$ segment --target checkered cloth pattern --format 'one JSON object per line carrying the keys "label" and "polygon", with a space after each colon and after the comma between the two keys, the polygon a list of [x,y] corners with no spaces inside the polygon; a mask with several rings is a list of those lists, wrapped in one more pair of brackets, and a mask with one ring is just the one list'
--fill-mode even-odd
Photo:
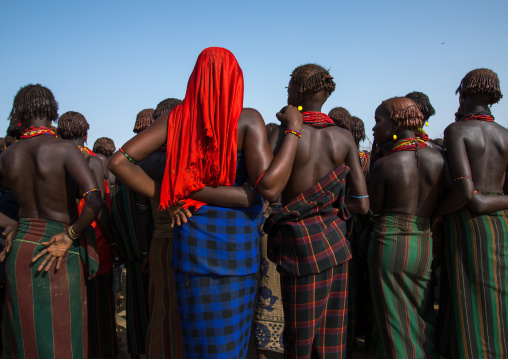
{"label": "checkered cloth pattern", "polygon": [[[201,206],[186,223],[174,229],[174,243],[173,266],[176,271],[199,274],[212,274],[230,276],[240,276],[253,274],[258,271],[259,263],[259,241],[260,235],[258,229],[262,220],[263,199],[258,195],[251,207],[247,208],[226,208],[209,205]],[[242,153],[239,152],[237,163],[236,185],[242,185],[247,178]]]}
{"label": "checkered cloth pattern", "polygon": [[226,359],[246,357],[251,328],[251,323],[257,283],[256,275],[242,276],[197,275],[188,273],[175,272],[176,276],[178,303],[184,348],[185,358],[222,358]]}
{"label": "checkered cloth pattern", "polygon": [[345,357],[346,349],[348,285],[348,262],[327,270],[321,273],[300,277],[281,275],[282,299],[285,319],[284,342],[285,358],[338,358]]}
{"label": "checkered cloth pattern", "polygon": [[342,164],[312,187],[304,192],[269,218],[264,228],[269,235],[269,243],[271,251],[268,255],[272,261],[278,264],[286,275],[303,276],[319,273],[341,264],[352,258],[347,237],[351,231],[351,217],[344,203],[346,177],[350,168]]}

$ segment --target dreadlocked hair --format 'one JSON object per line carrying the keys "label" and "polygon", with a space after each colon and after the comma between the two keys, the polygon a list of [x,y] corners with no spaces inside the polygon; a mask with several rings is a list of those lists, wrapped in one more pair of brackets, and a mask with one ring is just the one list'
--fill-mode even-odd
{"label": "dreadlocked hair", "polygon": [[144,109],[137,114],[135,125],[133,131],[135,133],[139,133],[147,128],[152,124],[154,120],[152,116],[152,115],[154,111],[153,109]]}
{"label": "dreadlocked hair", "polygon": [[160,102],[157,106],[152,116],[153,116],[154,121],[156,119],[164,113],[171,110],[175,107],[181,104],[182,102],[181,100],[174,98],[169,98]]}
{"label": "dreadlocked hair", "polygon": [[365,129],[364,122],[359,118],[355,116],[351,116],[351,128],[350,130],[357,146],[358,147],[359,147],[359,143],[364,140],[366,136],[365,133]]}
{"label": "dreadlocked hair", "polygon": [[87,136],[89,125],[87,121],[83,115],[77,112],[72,111],[68,111],[61,116],[58,121],[57,133],[60,138],[65,139],[74,139]]}
{"label": "dreadlocked hair", "polygon": [[4,152],[3,151],[6,147],[6,142],[5,138],[0,138],[0,153]]}
{"label": "dreadlocked hair", "polygon": [[382,104],[388,112],[392,121],[399,126],[415,130],[414,129],[423,127],[424,121],[423,115],[419,109],[417,104],[412,100],[408,98],[404,97],[396,97],[383,101]]}
{"label": "dreadlocked hair", "polygon": [[7,137],[15,138],[14,139],[14,141],[18,140],[24,131],[22,128],[23,126],[18,123],[16,119],[17,118],[12,118],[11,117],[9,126],[7,129],[6,133]]}
{"label": "dreadlocked hair", "polygon": [[408,93],[405,97],[410,99],[414,101],[418,106],[424,117],[424,121],[427,121],[431,116],[435,115],[435,110],[431,104],[429,99],[427,95],[421,92],[413,91],[415,92]]}
{"label": "dreadlocked hair", "polygon": [[278,127],[278,125],[274,123],[270,123],[266,125],[267,137],[269,139],[274,130]]}
{"label": "dreadlocked hair", "polygon": [[455,114],[455,122],[457,122],[461,121],[464,116],[463,110],[462,109],[460,105],[456,113]]}
{"label": "dreadlocked hair", "polygon": [[351,116],[347,109],[343,107],[335,107],[330,111],[328,115],[334,122],[337,126],[345,129],[349,131],[351,131]]}
{"label": "dreadlocked hair", "polygon": [[93,152],[104,155],[107,159],[108,158],[115,152],[116,148],[113,140],[107,137],[101,137],[96,140],[93,146]]}
{"label": "dreadlocked hair", "polygon": [[470,71],[462,80],[456,91],[456,95],[458,92],[462,98],[469,95],[480,94],[486,94],[490,95],[490,99],[489,104],[491,105],[497,103],[503,96],[501,92],[499,79],[496,73],[489,69],[481,68]]}
{"label": "dreadlocked hair", "polygon": [[334,91],[336,85],[329,73],[329,72],[322,67],[316,64],[308,64],[297,67],[291,74],[291,79],[295,84],[299,85],[299,93],[314,93],[322,91],[326,92],[328,97]]}
{"label": "dreadlocked hair", "polygon": [[58,105],[51,91],[47,88],[38,84],[34,85],[30,84],[19,90],[14,99],[13,106],[10,114],[8,120],[19,125],[21,132],[28,128],[32,119],[38,117],[45,118],[53,122],[57,120],[58,116]]}
{"label": "dreadlocked hair", "polygon": [[5,143],[6,147],[8,147],[14,144],[15,142],[16,144],[17,139],[11,136],[7,135],[5,138]]}

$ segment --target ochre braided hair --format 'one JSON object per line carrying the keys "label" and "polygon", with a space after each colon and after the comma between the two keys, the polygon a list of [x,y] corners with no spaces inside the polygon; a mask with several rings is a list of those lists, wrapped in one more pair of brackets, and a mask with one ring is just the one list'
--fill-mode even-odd
{"label": "ochre braided hair", "polygon": [[351,116],[348,110],[343,107],[335,107],[330,111],[328,115],[334,122],[337,126],[345,129],[349,131],[351,131]]}
{"label": "ochre braided hair", "polygon": [[144,109],[137,114],[135,125],[133,131],[135,133],[139,133],[147,128],[152,124],[154,120],[152,116],[152,115],[154,111],[153,109]]}
{"label": "ochre braided hair", "polygon": [[181,100],[174,98],[169,98],[160,102],[157,106],[152,116],[154,120],[156,119],[164,113],[171,110],[175,107],[181,104],[182,102]]}
{"label": "ochre braided hair", "polygon": [[65,139],[74,139],[82,137],[86,137],[89,127],[88,123],[84,116],[80,113],[72,111],[69,111],[60,116],[58,122],[57,133],[60,138]]}
{"label": "ochre braided hair", "polygon": [[111,138],[105,137],[99,137],[95,142],[93,146],[93,152],[104,155],[107,159],[108,158],[115,152],[116,148],[114,142]]}
{"label": "ochre braided hair", "polygon": [[392,121],[397,125],[407,128],[412,129],[421,128],[424,123],[424,119],[423,115],[419,109],[417,104],[412,100],[408,98],[404,97],[395,97],[389,99],[382,102],[382,104],[389,114]]}
{"label": "ochre braided hair", "polygon": [[278,127],[278,125],[274,123],[268,123],[270,124],[266,124],[267,138],[269,139],[274,130]]}
{"label": "ochre braided hair", "polygon": [[431,104],[429,99],[427,95],[421,92],[414,91],[414,92],[409,93],[404,97],[406,97],[414,101],[418,106],[424,117],[424,121],[427,121],[431,116],[435,115],[435,110]]}
{"label": "ochre braided hair", "polygon": [[327,70],[320,66],[315,64],[308,64],[297,67],[291,74],[291,81],[298,85],[300,93],[314,93],[322,91],[326,92],[328,97],[335,89],[335,83]]}
{"label": "ochre braided hair", "polygon": [[25,131],[30,125],[31,118],[40,117],[52,121],[56,121],[58,117],[58,105],[51,91],[47,88],[38,84],[34,85],[30,84],[21,88],[15,96],[12,109],[8,119],[12,123],[16,124],[20,129],[21,133]]}
{"label": "ochre braided hair", "polygon": [[351,116],[351,128],[350,130],[357,146],[358,147],[359,147],[359,143],[364,140],[366,136],[365,133],[365,129],[364,122],[359,118],[355,116]]}
{"label": "ochre braided hair", "polygon": [[499,79],[496,73],[489,69],[481,68],[470,71],[462,80],[455,93],[459,93],[462,99],[463,98],[469,95],[480,94],[486,94],[490,95],[490,99],[489,104],[491,105],[497,103],[503,96],[501,92]]}

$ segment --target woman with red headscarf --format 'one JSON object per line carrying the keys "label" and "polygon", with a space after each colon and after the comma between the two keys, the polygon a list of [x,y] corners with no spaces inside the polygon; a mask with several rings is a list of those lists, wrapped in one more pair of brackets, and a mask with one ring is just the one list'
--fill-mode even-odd
{"label": "woman with red headscarf", "polygon": [[[178,213],[180,207],[194,209],[191,219],[175,230],[173,264],[176,279],[179,311],[185,354],[189,358],[244,358],[247,352],[259,260],[259,236],[258,229],[261,219],[262,203],[261,196],[270,201],[275,201],[289,179],[302,124],[302,116],[296,108],[289,106],[276,115],[287,130],[280,150],[274,159],[267,140],[264,121],[256,110],[243,108],[243,74],[233,54],[224,48],[207,48],[200,54],[190,78],[183,103],[158,118],[153,125],[128,142],[110,160],[110,168],[124,184],[144,195],[159,200],[162,207]],[[167,142],[167,161],[162,189],[134,163],[147,157]]]}

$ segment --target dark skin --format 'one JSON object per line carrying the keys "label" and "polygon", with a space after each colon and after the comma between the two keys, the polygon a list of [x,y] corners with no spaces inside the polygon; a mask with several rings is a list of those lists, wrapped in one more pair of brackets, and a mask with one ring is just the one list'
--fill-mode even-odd
{"label": "dark skin", "polygon": [[[73,230],[80,235],[93,221],[100,209],[101,201],[99,192],[93,192],[85,197],[86,201],[82,213],[78,215],[76,200],[76,193],[85,192],[98,187],[96,182],[83,156],[74,143],[49,136],[38,136],[33,138],[23,139],[6,149],[0,157],[0,181],[12,191],[20,206],[19,218],[41,218],[55,221],[73,226]],[[41,244],[47,247],[34,257],[31,262],[36,262],[39,258],[44,257],[37,271],[48,270],[56,263],[56,271],[60,268],[62,258],[71,246],[73,242],[66,232],[61,232],[51,237],[49,241]],[[51,121],[38,117],[32,119],[30,126],[40,126],[51,127]],[[13,231],[6,239],[6,248],[1,257],[5,258],[12,245]]]}
{"label": "dark skin", "polygon": [[[334,126],[318,129],[304,125],[300,132],[302,136],[299,141],[295,159],[291,171],[291,176],[281,196],[281,201],[284,206],[300,194],[313,186],[321,179],[334,170],[343,163],[350,167],[350,171],[347,177],[347,183],[352,195],[361,196],[367,196],[367,190],[365,180],[359,160],[358,149],[350,132],[344,129]],[[321,109],[329,94],[324,91],[308,94],[298,92],[298,85],[290,82],[288,88],[288,106],[303,106],[303,112],[310,111],[321,112]],[[352,213],[365,214],[369,208],[369,198],[358,199],[347,197],[346,202],[347,207]],[[282,140],[289,136],[284,134],[286,129],[294,129],[285,125],[286,128],[281,127],[275,129],[270,138],[270,144],[276,154],[280,152]]]}
{"label": "dark skin", "polygon": [[[238,123],[238,150],[243,150],[250,182],[255,183],[261,174],[267,171],[257,186],[257,190],[264,198],[275,201],[288,181],[298,142],[298,137],[286,135],[278,155],[274,157],[268,144],[264,122],[258,111],[248,108],[243,108]],[[159,200],[160,186],[139,167],[130,162],[122,153],[116,152],[109,161],[109,169],[128,187],[149,198]],[[162,115],[148,128],[129,141],[122,147],[134,160],[139,161],[146,158],[166,143],[168,112]],[[219,206],[243,207],[249,205],[255,196],[254,192],[246,186],[238,187],[229,186],[215,188],[207,187],[190,195],[191,198]],[[277,114],[278,119],[284,124],[299,131],[302,125],[302,116],[296,108],[289,106]],[[173,206],[172,214],[180,210]]]}
{"label": "dark skin", "polygon": [[[431,217],[439,197],[440,189],[445,177],[445,161],[442,152],[426,147],[419,150],[419,166],[415,157],[416,151],[400,151],[379,159],[372,168],[371,175],[373,179],[370,185],[371,210],[375,213],[397,213],[415,215],[426,218]],[[374,136],[376,143],[383,144],[391,141],[394,131],[398,139],[413,138],[414,134],[413,130],[395,125],[384,106],[380,105],[376,110],[375,117]]]}
{"label": "dark skin", "polygon": [[[448,158],[451,176],[454,180],[460,177],[473,177],[453,181],[449,194],[436,211],[435,216],[439,217],[458,210],[467,205],[473,212],[484,214],[508,208],[508,196],[493,196],[478,194],[474,195],[474,190],[501,193],[505,193],[504,188],[508,163],[508,131],[500,125],[494,122],[487,122],[475,120],[462,122],[456,122],[447,127],[444,134],[444,143]],[[490,95],[476,94],[461,99],[461,107],[464,113],[487,112]]]}

